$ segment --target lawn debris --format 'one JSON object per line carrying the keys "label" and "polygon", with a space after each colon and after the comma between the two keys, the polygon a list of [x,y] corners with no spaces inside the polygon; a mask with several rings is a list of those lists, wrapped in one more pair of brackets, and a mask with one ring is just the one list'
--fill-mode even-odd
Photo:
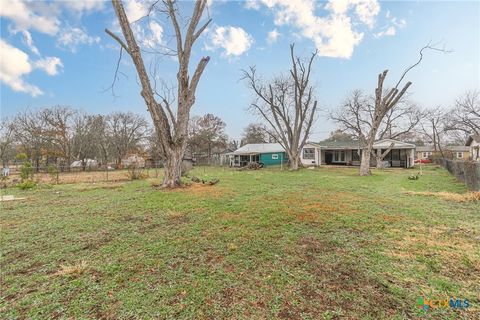
{"label": "lawn debris", "polygon": [[480,191],[464,193],[463,194],[447,192],[420,192],[410,191],[406,191],[403,193],[411,195],[430,196],[437,197],[456,202],[463,202],[480,201]]}
{"label": "lawn debris", "polygon": [[248,163],[248,164],[243,167],[242,167],[238,169],[239,171],[248,170],[258,170],[262,168],[263,168],[263,163],[251,162]]}
{"label": "lawn debris", "polygon": [[414,175],[415,174],[409,175],[408,179],[411,180],[418,180],[419,178],[420,172],[418,172],[418,173]]}
{"label": "lawn debris", "polygon": [[3,195],[5,196],[0,196],[0,202],[5,201],[6,203],[6,201],[23,200],[27,198],[22,197],[16,197],[13,195]]}

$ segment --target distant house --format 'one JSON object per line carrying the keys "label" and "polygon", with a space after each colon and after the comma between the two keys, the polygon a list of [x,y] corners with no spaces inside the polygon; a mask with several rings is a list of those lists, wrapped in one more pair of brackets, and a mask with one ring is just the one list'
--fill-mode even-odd
{"label": "distant house", "polygon": [[470,156],[470,148],[467,146],[446,146],[445,149],[449,154],[448,157],[458,160],[468,160]]}
{"label": "distant house", "polygon": [[433,155],[435,151],[433,146],[417,146],[416,149],[416,159],[429,159],[429,157]]}
{"label": "distant house", "polygon": [[247,144],[236,150],[232,153],[233,157],[232,166],[237,167],[242,167],[246,166],[250,162],[254,162],[261,163],[265,166],[278,165],[284,164],[288,162],[288,158],[287,154],[281,144],[277,143],[265,143],[261,144]]}
{"label": "distant house", "polygon": [[470,152],[471,159],[475,161],[480,161],[480,135],[472,135],[467,139],[466,143],[466,147],[468,147]]}
{"label": "distant house", "polygon": [[470,148],[467,146],[443,146],[441,153],[439,149],[435,150],[433,146],[420,146],[416,148],[416,159],[427,159],[433,156],[441,156],[442,151],[444,157],[450,159],[461,160],[465,160],[469,158],[470,154]]}
{"label": "distant house", "polygon": [[83,161],[81,160],[77,160],[72,162],[70,166],[72,169],[75,168],[93,168],[98,167],[98,163],[97,160],[91,159],[84,159]]}
{"label": "distant house", "polygon": [[[349,165],[356,166],[360,165],[361,154],[362,150],[359,141],[323,141],[318,143],[308,142],[302,149],[300,156],[301,163],[305,166],[338,165]],[[270,143],[266,144],[248,144],[240,148],[233,152],[233,166],[242,167],[251,162],[259,162],[266,166],[283,164],[288,162],[288,156],[282,146],[277,143]],[[404,167],[406,168],[414,166],[415,145],[391,139],[384,139],[374,143],[374,151],[381,150],[384,152],[393,144],[393,146],[384,159],[388,167]],[[371,156],[370,166],[376,166],[375,157]]]}

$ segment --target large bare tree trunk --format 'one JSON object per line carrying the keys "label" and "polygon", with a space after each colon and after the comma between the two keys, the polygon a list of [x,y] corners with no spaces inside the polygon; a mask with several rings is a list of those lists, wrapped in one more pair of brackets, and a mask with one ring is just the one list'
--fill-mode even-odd
{"label": "large bare tree trunk", "polygon": [[166,187],[172,188],[177,187],[181,185],[181,180],[180,180],[182,173],[181,171],[184,152],[184,148],[180,147],[171,151],[169,156],[166,160],[164,166],[164,176],[162,185]]}
{"label": "large bare tree trunk", "polygon": [[366,148],[362,149],[362,154],[361,159],[360,170],[359,174],[362,176],[371,175],[370,164],[371,148],[370,148],[367,146]]}
{"label": "large bare tree trunk", "polygon": [[155,98],[156,91],[153,89],[143,61],[142,55],[127,17],[121,0],[112,0],[112,4],[115,10],[126,43],[116,35],[108,30],[104,30],[121,45],[121,50],[125,50],[133,60],[142,87],[141,94],[152,118],[165,166],[165,175],[162,186],[168,188],[172,188],[180,186],[181,169],[187,141],[187,133],[190,111],[195,102],[195,94],[198,83],[210,58],[205,56],[200,60],[192,76],[189,75],[189,65],[193,45],[211,21],[211,19],[199,27],[200,20],[207,4],[207,0],[196,0],[193,13],[188,22],[185,37],[181,34],[182,24],[177,20],[178,15],[175,0],[166,0],[162,2],[165,7],[163,11],[167,13],[174,28],[176,41],[176,51],[178,59],[177,88],[177,107],[176,114],[166,97],[161,97],[162,101],[158,102]]}

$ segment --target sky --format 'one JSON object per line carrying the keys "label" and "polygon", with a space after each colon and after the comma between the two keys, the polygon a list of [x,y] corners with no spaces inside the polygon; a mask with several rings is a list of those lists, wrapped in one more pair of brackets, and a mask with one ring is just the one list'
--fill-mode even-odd
{"label": "sky", "polygon": [[[376,85],[377,75],[385,69],[390,70],[385,85],[394,85],[406,68],[417,61],[422,47],[430,43],[449,52],[427,51],[421,64],[407,75],[407,80],[414,82],[409,90],[409,98],[423,108],[450,107],[464,91],[480,88],[480,1],[397,1],[351,0],[321,1],[304,0],[210,1],[202,21],[212,18],[212,22],[195,44],[191,62],[193,68],[203,55],[211,57],[199,85],[192,115],[214,114],[225,120],[227,134],[233,139],[240,139],[243,130],[250,122],[262,122],[248,110],[253,96],[241,78],[243,70],[255,65],[259,74],[266,79],[289,70],[289,44],[295,43],[296,54],[306,57],[315,50],[319,52],[313,68],[312,81],[320,109],[318,118],[312,130],[311,141],[325,139],[336,126],[327,117],[328,111],[337,107],[349,92],[358,88],[373,94]],[[117,80],[111,90],[119,55],[119,45],[103,31],[107,28],[121,35],[110,1],[32,1],[0,0],[0,100],[1,104],[0,117],[10,117],[19,111],[60,105],[102,114],[114,111],[130,111],[149,116],[140,94],[140,86],[130,57],[123,53]],[[176,79],[177,62],[174,57],[154,53],[173,46],[172,28],[165,16],[156,12],[145,18],[151,1],[133,0],[123,2],[149,70],[157,70],[154,76],[159,83],[172,85]],[[193,1],[181,1],[178,7],[183,16],[188,16],[193,7]]]}

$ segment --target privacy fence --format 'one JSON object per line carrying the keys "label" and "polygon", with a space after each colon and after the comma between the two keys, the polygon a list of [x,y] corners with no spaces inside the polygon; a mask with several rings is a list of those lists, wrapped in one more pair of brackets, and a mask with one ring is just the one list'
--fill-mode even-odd
{"label": "privacy fence", "polygon": [[466,161],[452,160],[440,158],[441,159],[435,159],[434,161],[445,168],[453,175],[459,180],[465,183],[467,187],[471,190],[476,191],[480,190],[480,162],[472,161]]}

